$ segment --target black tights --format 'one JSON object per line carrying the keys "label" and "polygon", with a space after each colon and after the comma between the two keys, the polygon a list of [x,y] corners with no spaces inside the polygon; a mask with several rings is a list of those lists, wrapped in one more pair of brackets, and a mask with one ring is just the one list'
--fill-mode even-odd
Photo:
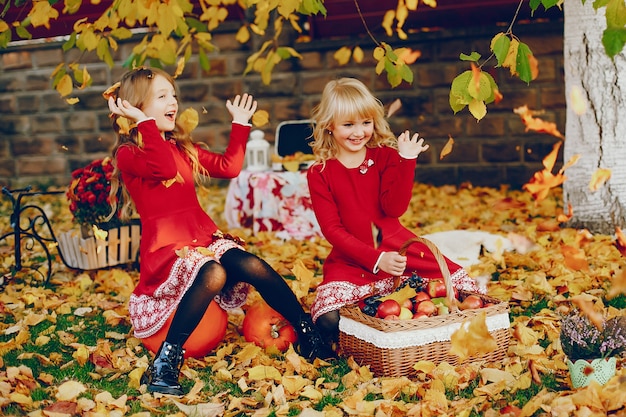
{"label": "black tights", "polygon": [[334,342],[338,342],[339,334],[339,310],[334,310],[323,314],[318,317],[315,323],[324,337],[332,343]]}
{"label": "black tights", "polygon": [[253,286],[270,306],[281,314],[291,323],[295,326],[305,312],[294,294],[281,276],[266,262],[255,255],[237,248],[233,248],[225,252],[218,263],[214,261],[209,262],[201,268],[193,284],[180,301],[165,340],[170,343],[183,345],[189,336],[198,325],[213,298],[226,286],[232,286],[240,281],[248,283]]}

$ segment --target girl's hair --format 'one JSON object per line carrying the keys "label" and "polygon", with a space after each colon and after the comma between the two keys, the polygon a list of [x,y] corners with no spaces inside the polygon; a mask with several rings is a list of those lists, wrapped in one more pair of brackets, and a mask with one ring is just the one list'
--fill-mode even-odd
{"label": "girl's hair", "polygon": [[397,147],[397,143],[384,114],[384,108],[382,104],[361,81],[353,78],[341,78],[330,82],[324,87],[320,103],[312,110],[312,117],[314,125],[312,148],[318,162],[324,164],[329,159],[336,157],[338,150],[337,144],[330,132],[336,121],[373,118],[374,130],[372,137],[368,142],[366,146],[371,148],[385,145],[386,146]]}
{"label": "girl's hair", "polygon": [[[112,209],[109,219],[117,212],[122,220],[127,220],[134,214],[134,205],[126,188],[123,183],[115,158],[118,149],[122,146],[133,146],[143,148],[143,143],[139,135],[136,125],[129,125],[128,120],[121,116],[111,114],[112,125],[117,137],[116,142],[112,150],[113,159],[115,167],[111,179],[111,188],[109,199]],[[151,97],[152,80],[158,75],[167,79],[174,88],[178,97],[178,90],[174,78],[165,71],[157,68],[139,67],[124,74],[115,88],[106,91],[115,99],[120,98],[128,101],[132,106],[142,109],[147,105]],[[185,155],[190,159],[195,181],[208,174],[201,166],[198,160],[198,154],[188,131],[177,120],[174,130],[170,132],[165,132],[165,139],[175,141]]]}

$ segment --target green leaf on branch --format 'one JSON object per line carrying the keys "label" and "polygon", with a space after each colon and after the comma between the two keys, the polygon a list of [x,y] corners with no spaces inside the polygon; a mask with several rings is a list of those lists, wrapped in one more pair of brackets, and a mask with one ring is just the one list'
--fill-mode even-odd
{"label": "green leaf on branch", "polygon": [[200,48],[198,52],[198,57],[201,68],[205,71],[209,71],[210,69],[210,62],[206,54],[204,49]]}
{"label": "green leaf on branch", "polygon": [[478,61],[481,57],[482,56],[478,53],[474,51],[469,55],[467,55],[463,53],[460,54],[460,60],[463,61],[467,61],[478,62]]}
{"label": "green leaf on branch", "polygon": [[602,43],[608,56],[611,58],[620,53],[626,43],[626,28],[616,29],[611,29],[607,28],[603,33],[602,38]]}
{"label": "green leaf on branch", "polygon": [[491,51],[495,54],[498,64],[497,66],[503,66],[507,56],[511,42],[510,38],[505,34],[501,32],[494,36],[492,39],[490,47]]}
{"label": "green leaf on branch", "polygon": [[472,98],[468,91],[468,87],[470,82],[472,78],[472,72],[468,70],[459,75],[453,80],[450,91],[449,100],[452,110],[456,113],[461,110],[468,105]]}
{"label": "green leaf on branch", "polygon": [[487,110],[485,102],[480,100],[473,100],[469,103],[468,107],[470,112],[474,117],[477,121],[479,121],[483,118],[484,118],[487,112]]}
{"label": "green leaf on branch", "polygon": [[517,50],[516,71],[520,79],[529,84],[533,77],[530,60],[533,55],[529,47],[524,43],[520,42]]}

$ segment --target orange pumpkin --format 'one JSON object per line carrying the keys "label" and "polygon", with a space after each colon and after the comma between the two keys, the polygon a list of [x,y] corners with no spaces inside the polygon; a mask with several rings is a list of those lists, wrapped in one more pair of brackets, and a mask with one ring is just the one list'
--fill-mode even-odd
{"label": "orange pumpkin", "polygon": [[294,328],[283,316],[268,305],[268,304],[261,300],[251,305],[247,310],[242,325],[242,331],[246,341],[252,342],[261,347],[266,348],[270,346],[274,346],[281,351],[285,351],[289,347],[290,343],[295,343],[297,339],[297,334]]}
{"label": "orange pumpkin", "polygon": [[[200,358],[206,356],[214,349],[215,349],[224,338],[227,329],[228,319],[228,314],[214,301],[212,301],[206,311],[198,326],[197,326],[183,346],[185,350],[185,358],[191,357],[196,358]],[[144,346],[153,353],[157,352],[161,344],[164,340],[171,324],[174,313],[173,312],[162,328],[155,334],[147,338],[141,339]]]}

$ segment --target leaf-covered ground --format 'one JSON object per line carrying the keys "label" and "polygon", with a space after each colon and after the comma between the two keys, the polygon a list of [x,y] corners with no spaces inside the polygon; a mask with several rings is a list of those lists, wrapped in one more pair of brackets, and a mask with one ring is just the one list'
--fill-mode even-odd
{"label": "leaf-covered ground", "polygon": [[[0,292],[0,415],[60,416],[185,415],[210,416],[492,416],[504,415],[535,416],[626,416],[626,372],[623,368],[624,358],[618,358],[618,374],[606,384],[572,391],[559,338],[559,315],[571,308],[573,299],[582,297],[605,304],[612,314],[624,314],[624,260],[613,237],[560,227],[556,216],[563,213],[560,191],[554,189],[548,197],[537,204],[528,193],[477,187],[432,187],[419,185],[415,189],[412,207],[402,219],[408,227],[420,234],[457,229],[482,230],[509,236],[517,250],[483,254],[480,264],[468,269],[471,275],[489,277],[489,294],[510,303],[511,312],[511,343],[507,357],[499,363],[477,363],[456,367],[445,364],[424,367],[414,379],[376,377],[346,357],[332,363],[319,362],[307,363],[290,349],[285,354],[264,350],[245,342],[239,332],[243,311],[231,311],[226,339],[212,354],[204,359],[187,359],[180,379],[190,393],[179,399],[145,393],[138,381],[150,358],[138,339],[133,338],[125,305],[137,278],[137,271],[130,267],[84,272],[68,269],[56,258],[49,288],[41,286],[42,276],[24,267]],[[284,275],[305,306],[309,306],[329,247],[325,240],[283,241],[270,233],[253,237],[245,230],[231,231],[247,239],[249,250],[259,254]],[[28,198],[45,208],[57,234],[72,227],[64,195]],[[203,203],[226,230],[220,215],[224,202],[225,188],[212,188],[200,192]],[[4,274],[15,264],[13,242],[11,237],[0,244],[0,262]],[[0,233],[8,232],[11,207],[6,197],[0,205]],[[24,266],[39,265],[44,252],[37,247],[23,255]],[[301,276],[302,266],[313,273],[310,281],[295,280],[294,275]],[[606,294],[612,290],[619,295],[609,299]]]}

